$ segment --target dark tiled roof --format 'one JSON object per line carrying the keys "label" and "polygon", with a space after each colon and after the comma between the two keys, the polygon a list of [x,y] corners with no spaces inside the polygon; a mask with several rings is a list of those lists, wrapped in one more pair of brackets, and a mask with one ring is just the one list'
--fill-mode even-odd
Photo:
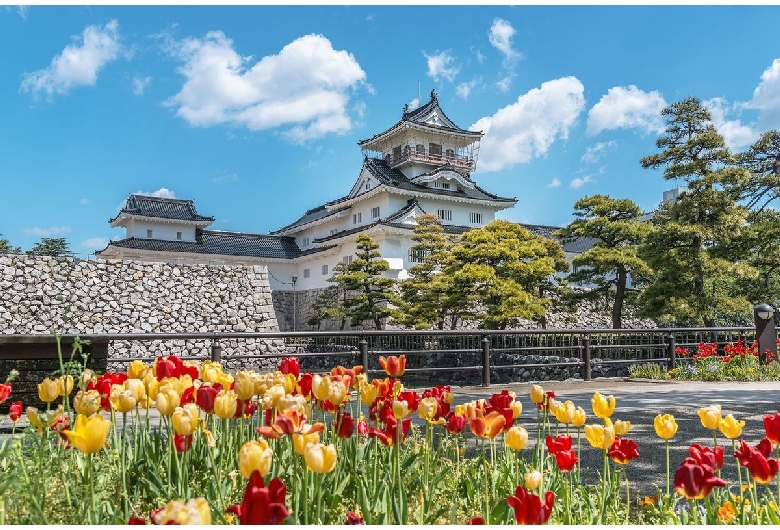
{"label": "dark tiled roof", "polygon": [[[567,243],[562,243],[563,250],[566,252],[578,254],[584,252],[593,246],[599,240],[595,238],[585,238],[581,237]],[[520,224],[525,228],[535,235],[540,235],[552,239],[559,239],[552,234],[561,228],[557,227],[538,225]]]}
{"label": "dark tiled roof", "polygon": [[[154,197],[135,194],[131,194],[120,212],[135,215],[147,217],[192,221],[214,221],[214,217],[203,216],[198,214],[192,200],[185,200]],[[120,216],[118,215],[108,222],[112,222]]]}
{"label": "dark tiled roof", "polygon": [[[467,188],[451,190],[439,188],[431,188],[412,182],[399,170],[388,166],[386,160],[375,158],[365,158],[364,166],[380,183],[390,187],[417,193],[424,193],[437,195],[445,197],[473,199],[485,201],[515,203],[516,199],[497,196],[487,192],[476,186],[472,189]],[[336,205],[349,199],[349,197],[344,197],[328,203],[326,205]]]}
{"label": "dark tiled roof", "polygon": [[157,240],[153,239],[130,238],[111,242],[110,245],[126,248],[155,251],[196,253],[201,254],[291,259],[325,250],[327,248],[318,248],[301,251],[293,237],[206,230],[197,229],[195,242]]}
{"label": "dark tiled roof", "polygon": [[[287,229],[306,224],[336,214],[339,210],[334,211],[326,209],[325,204],[318,207],[307,211],[304,215],[294,222],[281,228],[276,231],[270,233],[272,234],[277,234]],[[338,199],[338,201],[345,200],[346,198]]]}
{"label": "dark tiled roof", "polygon": [[[419,207],[419,204],[416,198],[408,200],[406,205],[394,213],[384,219],[385,222],[392,222],[400,219],[412,211],[417,207]],[[424,213],[424,211],[420,206],[420,208]]]}

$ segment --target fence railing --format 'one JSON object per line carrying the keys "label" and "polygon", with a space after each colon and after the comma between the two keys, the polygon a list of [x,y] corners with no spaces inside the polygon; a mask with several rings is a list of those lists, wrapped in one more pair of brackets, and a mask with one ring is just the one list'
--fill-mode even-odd
{"label": "fence railing", "polygon": [[[740,339],[749,345],[755,338],[755,329],[748,327],[729,327],[724,328],[688,328],[541,330],[492,331],[482,330],[430,331],[391,331],[357,330],[338,332],[126,333],[84,334],[77,337],[98,343],[164,341],[199,341],[207,346],[208,355],[181,356],[186,360],[211,360],[217,362],[233,359],[272,359],[293,356],[303,359],[353,357],[370,374],[382,373],[377,367],[378,357],[403,354],[410,358],[417,356],[435,356],[441,366],[422,366],[407,368],[408,374],[433,374],[437,372],[479,372],[482,386],[491,385],[491,374],[503,370],[564,366],[579,368],[583,381],[591,380],[593,367],[646,363],[665,363],[671,369],[677,364],[676,347],[694,348],[701,342],[718,343],[721,348]],[[25,344],[55,343],[54,335],[0,335],[0,360],[19,358],[18,353]],[[284,345],[282,353],[249,354],[245,353],[223,354],[223,343],[247,339],[277,341]],[[526,356],[559,357],[556,363],[518,363]],[[138,359],[150,362],[151,357],[121,357],[108,355],[108,363],[123,363]],[[77,335],[61,335],[61,339],[72,342]]]}

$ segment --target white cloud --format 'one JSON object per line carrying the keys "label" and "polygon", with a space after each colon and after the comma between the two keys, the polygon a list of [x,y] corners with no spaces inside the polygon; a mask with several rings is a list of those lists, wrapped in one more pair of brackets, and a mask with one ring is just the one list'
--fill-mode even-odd
{"label": "white cloud", "polygon": [[617,144],[615,140],[606,142],[599,142],[592,146],[587,148],[581,159],[581,161],[588,163],[596,163],[606,152],[615,148]]}
{"label": "white cloud", "polygon": [[151,76],[134,76],[132,81],[133,89],[133,93],[138,96],[143,95],[146,89],[151,83],[153,79]]}
{"label": "white cloud", "polygon": [[557,138],[567,139],[570,129],[585,106],[584,87],[576,77],[566,77],[549,81],[519,97],[517,102],[498,110],[493,116],[483,117],[470,127],[471,130],[482,130],[485,134],[480,147],[479,170],[496,171],[529,161],[533,158],[545,155],[552,144]]}
{"label": "white cloud", "polygon": [[508,92],[511,87],[511,83],[514,77],[514,74],[510,74],[496,82],[496,86],[498,87],[500,91],[504,92]]}
{"label": "white cloud", "polygon": [[582,178],[579,177],[575,178],[570,182],[569,187],[573,189],[578,189],[587,183],[595,183],[596,181],[589,176],[586,176]]}
{"label": "white cloud", "polygon": [[780,59],[775,59],[770,67],[769,67],[761,74],[761,81],[754,91],[752,99],[744,105],[746,108],[759,109],[758,125],[760,130],[776,129],[780,128]]}
{"label": "white cloud", "polygon": [[521,55],[512,48],[512,39],[516,31],[508,21],[496,17],[492,23],[489,34],[489,40],[491,44],[503,54],[507,60],[516,59]]}
{"label": "white cloud", "polygon": [[26,20],[28,11],[30,6],[24,5],[19,5],[15,7],[17,8],[17,13],[22,19]]}
{"label": "white cloud", "polygon": [[80,243],[80,247],[91,250],[101,250],[105,248],[109,243],[111,239],[104,237],[94,237],[85,240]]}
{"label": "white cloud", "polygon": [[420,106],[420,102],[419,98],[414,98],[413,100],[408,103],[408,110],[411,111],[416,109]]}
{"label": "white cloud", "polygon": [[702,102],[703,104],[710,112],[713,124],[718,131],[723,137],[726,144],[730,149],[735,150],[742,148],[751,144],[758,139],[759,133],[750,126],[743,124],[739,119],[733,120],[728,120],[727,115],[740,109],[743,105],[741,104],[729,105],[725,99],[721,98],[713,98]]}
{"label": "white cloud", "polygon": [[39,237],[51,237],[66,234],[71,232],[71,228],[67,226],[55,226],[43,228],[40,227],[26,228],[22,231],[28,235]]}
{"label": "white cloud", "polygon": [[176,197],[173,191],[163,187],[151,192],[138,191],[134,194],[155,197],[164,198],[175,199]]}
{"label": "white cloud", "polygon": [[443,51],[432,55],[424,54],[427,60],[428,71],[427,74],[436,81],[439,82],[442,78],[451,82],[460,70],[459,66],[455,64],[455,60],[448,51]]}
{"label": "white cloud", "polygon": [[346,110],[351,91],[365,81],[366,75],[351,53],[334,50],[329,40],[321,35],[305,35],[286,45],[277,55],[269,55],[252,64],[252,58],[239,55],[233,48],[233,42],[220,31],[211,31],[202,39],[190,38],[168,45],[185,64],[178,71],[186,78],[181,91],[166,102],[177,109],[175,114],[195,126],[208,126],[225,123],[243,125],[252,130],[265,130],[288,126],[285,135],[298,142],[332,133],[345,133],[351,129],[352,124]]}
{"label": "white cloud", "polygon": [[90,200],[87,198],[83,198],[78,202],[82,205],[85,206],[90,204]]}
{"label": "white cloud", "polygon": [[554,188],[556,188],[560,186],[561,184],[561,180],[556,177],[555,176],[549,184],[547,184],[547,187]]}
{"label": "white cloud", "polygon": [[620,128],[639,128],[649,133],[661,133],[666,129],[660,112],[668,105],[658,91],[645,92],[632,85],[625,87],[613,87],[593,106],[589,112],[587,124],[587,133],[593,135],[605,130],[610,130]]}
{"label": "white cloud", "polygon": [[117,58],[122,50],[119,40],[117,20],[112,20],[103,27],[87,26],[83,31],[81,37],[81,44],[75,43],[68,46],[58,55],[53,58],[49,67],[24,74],[21,89],[26,92],[32,92],[36,98],[42,91],[49,97],[55,94],[66,94],[74,87],[95,85],[98,73],[105,65]]}
{"label": "white cloud", "polygon": [[456,94],[463,99],[467,99],[474,88],[476,88],[478,84],[478,80],[475,79],[470,81],[461,83],[457,85],[456,90]]}
{"label": "white cloud", "polygon": [[480,64],[484,63],[485,57],[477,47],[476,50],[473,46],[469,49],[475,54],[477,62]]}
{"label": "white cloud", "polygon": [[232,173],[223,172],[219,172],[219,174],[213,178],[212,177],[212,182],[216,184],[226,184],[238,181],[240,179],[236,174]]}

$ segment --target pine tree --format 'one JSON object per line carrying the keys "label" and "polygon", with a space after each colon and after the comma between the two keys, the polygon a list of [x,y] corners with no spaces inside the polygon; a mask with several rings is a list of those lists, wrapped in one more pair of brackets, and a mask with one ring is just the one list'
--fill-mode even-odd
{"label": "pine tree", "polygon": [[5,254],[21,254],[21,248],[12,246],[8,240],[2,237],[2,234],[0,234],[0,255]]}
{"label": "pine tree", "polygon": [[38,256],[52,256],[56,257],[65,256],[69,256],[72,254],[65,238],[51,238],[43,237],[40,241],[36,243],[31,250],[27,252],[27,255]]}
{"label": "pine tree", "polygon": [[340,331],[345,329],[347,318],[345,307],[347,297],[347,293],[340,284],[338,279],[346,270],[346,263],[340,262],[334,266],[332,275],[327,281],[333,283],[319,294],[312,308],[312,313],[310,317],[307,321],[307,324],[314,326],[319,330],[322,324],[326,320],[336,320],[340,322]]}
{"label": "pine tree", "polygon": [[[634,301],[639,290],[636,286],[647,280],[652,271],[645,261],[636,254],[639,245],[653,229],[649,221],[640,221],[642,213],[639,207],[630,199],[614,199],[605,195],[595,195],[578,200],[574,206],[576,219],[555,234],[567,243],[580,238],[593,239],[593,246],[573,259],[575,271],[566,276],[569,282],[589,286],[572,294],[575,300],[594,300],[603,298],[611,308],[613,329],[621,329],[624,307]],[[629,274],[633,285],[629,285]]]}

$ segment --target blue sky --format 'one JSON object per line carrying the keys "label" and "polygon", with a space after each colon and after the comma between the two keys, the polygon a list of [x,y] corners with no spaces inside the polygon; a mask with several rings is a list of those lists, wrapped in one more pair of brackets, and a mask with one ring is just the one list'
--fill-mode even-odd
{"label": "blue sky", "polygon": [[639,158],[656,152],[655,141],[663,130],[662,107],[692,95],[706,102],[721,133],[734,150],[746,149],[762,132],[780,127],[780,45],[776,37],[780,16],[778,7],[570,6],[391,6],[191,7],[123,6],[6,6],[0,8],[0,205],[0,234],[26,251],[41,237],[65,237],[75,253],[92,253],[124,232],[107,224],[130,193],[146,192],[194,200],[200,214],[215,216],[214,229],[267,233],[292,222],[306,210],[347,194],[360,170],[363,157],[357,143],[399,121],[404,104],[425,104],[433,88],[446,114],[461,127],[485,131],[474,178],[481,187],[499,195],[518,198],[518,205],[499,216],[517,222],[562,226],[571,221],[574,201],[596,193],[631,199],[649,211],[675,183],[664,181],[661,171],[641,169]]}

